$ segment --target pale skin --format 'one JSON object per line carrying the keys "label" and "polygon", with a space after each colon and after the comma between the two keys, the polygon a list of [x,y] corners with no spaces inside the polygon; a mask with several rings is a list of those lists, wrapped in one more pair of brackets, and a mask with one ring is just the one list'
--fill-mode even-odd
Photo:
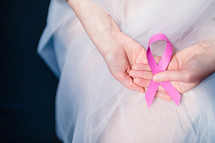
{"label": "pale skin", "polygon": [[111,17],[110,15],[109,15],[89,0],[68,0],[68,4],[71,6],[84,28],[90,38],[103,57],[112,75],[122,84],[129,89],[136,90],[144,93],[144,88],[139,86],[135,84],[130,76],[129,77],[128,71],[131,69],[132,65],[136,63],[138,58],[139,53],[145,52],[144,48],[137,42],[120,31],[119,27]]}
{"label": "pale skin", "polygon": [[[146,56],[146,52],[144,48],[137,42],[122,32],[120,30],[118,26],[114,20],[108,14],[93,3],[89,0],[67,0],[68,4],[70,5],[80,21],[88,35],[93,42],[96,47],[103,57],[112,75],[121,83],[126,87],[130,89],[142,92],[145,92],[151,79],[152,79],[158,82],[165,81],[173,81],[172,83],[181,94],[194,87],[198,84],[204,79],[215,71],[215,45],[213,40],[197,44],[187,48],[175,54],[172,59],[169,65],[167,72],[160,73],[154,76],[154,78],[148,65],[147,64]],[[156,96],[166,100],[171,100],[170,98],[162,88],[160,88]],[[159,62],[159,57],[155,59]]]}
{"label": "pale skin", "polygon": [[[199,84],[199,83],[210,75],[215,72],[215,40],[209,40],[207,41],[201,42],[186,48],[173,55],[173,56],[167,69],[167,71],[161,72],[153,76],[153,75],[147,62],[136,64],[133,65],[132,69],[129,73],[134,79],[134,81],[136,84],[145,88],[148,88],[149,83],[152,78],[155,82],[171,81],[171,82],[176,89],[181,93],[183,93],[193,88]],[[160,87],[159,89],[160,93],[157,96],[163,99],[170,100],[172,99],[169,96],[165,91],[165,90]],[[157,63],[159,60],[159,58],[157,58]]]}

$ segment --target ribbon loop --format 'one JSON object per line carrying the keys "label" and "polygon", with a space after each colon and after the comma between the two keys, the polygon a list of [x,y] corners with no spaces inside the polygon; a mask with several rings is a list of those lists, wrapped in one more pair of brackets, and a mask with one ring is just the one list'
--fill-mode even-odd
{"label": "ribbon loop", "polygon": [[[172,44],[170,42],[166,35],[160,33],[152,36],[149,41],[147,52],[147,57],[148,63],[152,71],[153,75],[154,75],[160,72],[165,71],[168,66],[172,56],[173,50]],[[174,88],[170,82],[164,82],[158,83],[151,80],[151,81],[145,95],[145,97],[148,107],[149,108],[151,104],[158,89],[159,85],[161,85],[175,102],[178,106],[179,105],[181,96],[178,91]],[[161,40],[167,42],[165,50],[158,64],[156,63],[154,58],[151,52],[150,45],[155,42],[157,41],[161,41]]]}

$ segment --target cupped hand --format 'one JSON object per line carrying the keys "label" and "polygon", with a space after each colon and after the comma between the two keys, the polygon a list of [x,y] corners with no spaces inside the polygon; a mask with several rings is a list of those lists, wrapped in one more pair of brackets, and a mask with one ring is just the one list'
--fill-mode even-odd
{"label": "cupped hand", "polygon": [[119,81],[126,87],[129,89],[135,90],[143,92],[144,88],[139,86],[134,83],[132,79],[129,75],[128,72],[133,64],[136,63],[138,56],[141,52],[145,53],[145,49],[133,39],[129,37],[125,34],[121,32],[119,27],[113,18],[101,8],[91,1],[79,0],[70,1],[67,1],[74,11],[89,37],[104,58],[110,71],[115,78]]}
{"label": "cupped hand", "polygon": [[[215,52],[214,41],[206,41],[208,42],[200,43],[196,44],[190,47],[184,49],[175,54],[172,58],[166,71],[162,72],[159,73],[153,76],[153,75],[147,62],[133,65],[132,69],[129,73],[133,78],[135,83],[140,86],[147,88],[151,79],[152,79],[156,82],[171,81],[171,82],[176,89],[181,93],[183,93],[191,89],[196,86],[203,80],[210,75],[215,72]],[[162,87],[159,87],[159,88],[158,92],[156,96],[166,100],[171,100],[171,99]],[[156,58],[157,62],[159,61],[159,58]]]}
{"label": "cupped hand", "polygon": [[[142,87],[134,83],[133,80],[129,74],[128,74],[132,66],[133,65],[142,61],[142,59],[146,58],[145,49],[137,42],[125,34],[119,31],[119,32],[115,34],[114,39],[114,41],[111,48],[109,48],[108,52],[107,50],[103,56],[105,60],[110,71],[114,77],[126,87],[129,89],[136,90],[142,92],[144,92],[144,87]],[[141,58],[140,56],[141,54]]]}

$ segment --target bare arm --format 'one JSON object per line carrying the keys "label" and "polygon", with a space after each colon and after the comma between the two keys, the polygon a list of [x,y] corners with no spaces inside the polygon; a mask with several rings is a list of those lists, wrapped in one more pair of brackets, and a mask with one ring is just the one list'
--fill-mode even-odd
{"label": "bare arm", "polygon": [[68,0],[68,3],[72,8],[90,38],[103,57],[112,75],[122,84],[129,89],[135,90],[143,92],[145,89],[135,84],[132,79],[127,72],[131,69],[131,66],[137,62],[140,53],[144,53],[142,58],[145,58],[145,51],[143,47],[133,39],[129,37],[125,34],[121,32],[118,26],[115,22],[110,15],[109,15],[90,0]]}
{"label": "bare arm", "polygon": [[120,30],[116,23],[115,22],[111,17],[111,16],[97,6],[92,2],[89,0],[68,0],[68,3],[72,8],[80,21],[85,29],[85,30],[95,45],[103,56],[111,49],[109,47],[113,46],[115,44],[114,42],[114,38],[119,31],[120,33]]}

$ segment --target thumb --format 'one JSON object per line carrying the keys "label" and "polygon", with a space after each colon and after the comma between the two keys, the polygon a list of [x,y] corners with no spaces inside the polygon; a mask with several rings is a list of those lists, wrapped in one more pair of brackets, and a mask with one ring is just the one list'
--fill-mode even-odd
{"label": "thumb", "polygon": [[190,72],[183,70],[177,70],[175,71],[166,71],[155,74],[153,78],[153,81],[157,82],[170,81],[174,81],[185,82],[189,82],[191,76],[192,75],[188,73]]}

